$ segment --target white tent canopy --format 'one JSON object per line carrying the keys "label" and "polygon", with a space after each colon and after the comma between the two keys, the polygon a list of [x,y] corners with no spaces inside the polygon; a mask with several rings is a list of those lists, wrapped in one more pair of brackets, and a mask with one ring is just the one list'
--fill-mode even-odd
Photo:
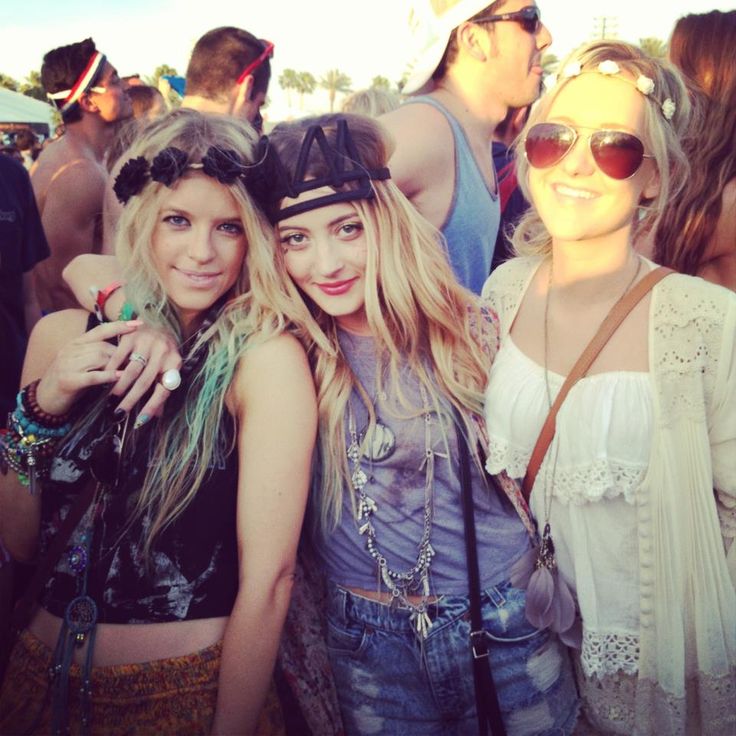
{"label": "white tent canopy", "polygon": [[52,131],[54,126],[53,111],[51,105],[19,93],[0,87],[0,126],[4,123],[13,123],[40,124],[47,125]]}

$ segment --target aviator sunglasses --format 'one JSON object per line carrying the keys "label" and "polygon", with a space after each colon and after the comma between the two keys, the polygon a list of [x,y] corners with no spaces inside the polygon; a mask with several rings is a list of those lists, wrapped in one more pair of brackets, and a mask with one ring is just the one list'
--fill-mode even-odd
{"label": "aviator sunglasses", "polygon": [[[594,131],[587,135],[592,156],[599,169],[608,177],[618,180],[624,180],[632,177],[637,172],[645,158],[652,158],[654,156],[645,154],[642,141],[634,135],[623,131],[604,129],[595,129],[578,126],[583,129]],[[560,123],[541,123],[531,127],[526,136],[524,143],[527,160],[532,167],[540,169],[548,168],[560,162],[571,150],[580,136],[576,128]]]}
{"label": "aviator sunglasses", "polygon": [[471,22],[478,23],[490,22],[513,21],[519,23],[525,32],[532,34],[538,33],[541,27],[541,12],[537,6],[526,6],[518,11],[476,18]]}

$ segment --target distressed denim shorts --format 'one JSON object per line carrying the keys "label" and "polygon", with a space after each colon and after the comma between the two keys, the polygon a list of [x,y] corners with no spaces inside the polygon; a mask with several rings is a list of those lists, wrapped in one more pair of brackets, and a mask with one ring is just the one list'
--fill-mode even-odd
{"label": "distressed denim shorts", "polygon": [[[328,593],[328,650],[336,682],[341,711],[348,735],[454,736],[478,734],[470,642],[469,601],[465,596],[444,596],[429,609],[433,624],[421,647],[409,621],[410,612],[362,597],[330,583]],[[570,658],[565,647],[548,631],[539,631],[526,621],[524,613],[525,593],[505,582],[482,592],[483,627],[487,637],[492,674],[508,736],[559,735],[572,734],[579,708]]]}

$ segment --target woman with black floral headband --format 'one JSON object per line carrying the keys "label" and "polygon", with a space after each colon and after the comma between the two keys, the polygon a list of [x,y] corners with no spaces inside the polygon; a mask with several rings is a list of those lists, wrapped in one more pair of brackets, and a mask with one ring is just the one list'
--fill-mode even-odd
{"label": "woman with black floral headband", "polygon": [[[0,733],[280,733],[278,708],[263,708],[291,590],[293,567],[305,503],[316,424],[314,388],[303,349],[283,330],[291,310],[275,272],[269,228],[254,206],[241,177],[250,164],[255,144],[245,123],[181,110],[151,125],[131,149],[115,188],[124,204],[116,250],[125,267],[127,296],[135,312],[172,335],[184,360],[179,370],[171,368],[160,375],[161,390],[171,394],[164,415],[154,423],[141,411],[129,415],[108,399],[109,387],[124,375],[137,376],[149,370],[147,356],[133,351],[125,371],[107,368],[117,338],[138,330],[138,320],[92,325],[83,310],[59,312],[42,320],[31,337],[18,404],[2,442],[2,459],[13,471],[0,479],[0,525],[9,550],[20,559],[44,561],[58,537],[64,542],[14,649],[0,699]],[[80,516],[65,540],[64,519]]]}

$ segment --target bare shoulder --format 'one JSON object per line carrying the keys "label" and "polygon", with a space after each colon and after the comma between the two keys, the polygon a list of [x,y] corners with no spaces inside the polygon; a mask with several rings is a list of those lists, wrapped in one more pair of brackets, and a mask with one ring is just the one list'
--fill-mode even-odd
{"label": "bare shoulder", "polygon": [[261,401],[278,402],[292,402],[305,397],[311,401],[314,396],[314,386],[305,351],[300,342],[290,334],[280,334],[247,349],[240,360],[233,383],[233,398],[238,405],[251,404]]}
{"label": "bare shoulder", "polygon": [[85,157],[76,157],[65,162],[53,175],[49,183],[49,190],[58,192],[67,191],[69,187],[74,187],[77,191],[82,190],[97,191],[98,197],[101,197],[101,190],[106,181],[106,175],[104,169],[99,162]]}
{"label": "bare shoulder", "polygon": [[398,109],[380,117],[379,120],[388,132],[394,147],[389,163],[392,175],[400,189],[410,198],[425,188],[428,182],[434,181],[439,174],[446,171],[454,165],[454,147],[452,141],[452,132],[448,122],[442,113],[430,105],[418,102],[403,105]]}
{"label": "bare shoulder", "polygon": [[397,109],[379,117],[379,121],[389,133],[396,147],[407,147],[411,149],[421,149],[427,155],[433,156],[444,149],[444,143],[452,140],[452,133],[448,122],[444,115],[434,107],[425,103],[417,102],[402,105]]}

